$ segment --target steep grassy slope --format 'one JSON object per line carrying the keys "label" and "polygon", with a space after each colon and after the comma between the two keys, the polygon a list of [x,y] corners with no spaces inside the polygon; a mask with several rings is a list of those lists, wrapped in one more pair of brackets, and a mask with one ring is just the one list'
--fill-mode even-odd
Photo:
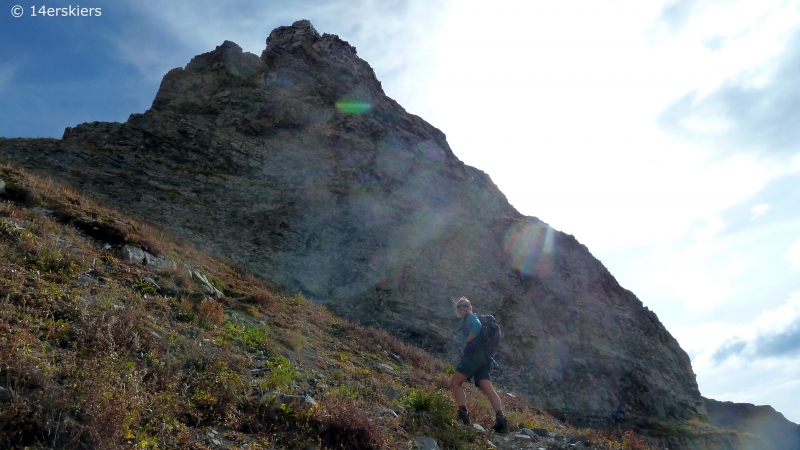
{"label": "steep grassy slope", "polygon": [[[452,367],[380,330],[359,327],[298,296],[290,297],[231,264],[218,260],[152,226],[93,201],[67,186],[0,161],[0,178],[5,185],[0,208],[0,448],[309,448],[408,448],[418,435],[432,436],[443,448],[492,448],[514,448],[515,442],[457,425],[447,385]],[[501,390],[509,418],[516,424],[557,432],[586,433],[599,448],[644,448],[642,440],[634,435],[575,429],[528,405],[520,396]],[[123,259],[123,246],[138,247],[176,263],[159,269]],[[468,388],[469,406],[475,421],[488,427],[493,421],[490,406],[474,388]],[[201,281],[187,271],[186,264],[225,294],[216,300],[204,293]],[[298,396],[296,403],[274,391]]]}

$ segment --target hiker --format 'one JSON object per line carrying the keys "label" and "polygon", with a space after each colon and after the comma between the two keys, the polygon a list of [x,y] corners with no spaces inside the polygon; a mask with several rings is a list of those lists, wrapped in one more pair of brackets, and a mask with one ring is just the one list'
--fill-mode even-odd
{"label": "hiker", "polygon": [[490,370],[492,366],[492,361],[485,346],[482,346],[479,337],[482,325],[477,315],[472,312],[471,302],[464,296],[456,301],[456,315],[461,318],[460,336],[461,344],[461,358],[450,382],[450,387],[453,392],[458,408],[458,418],[466,425],[470,425],[470,418],[466,406],[466,397],[462,385],[466,381],[473,377],[475,386],[480,388],[487,397],[496,413],[496,422],[493,428],[497,433],[506,433],[510,430],[502,409],[501,400],[493,388],[490,375]]}

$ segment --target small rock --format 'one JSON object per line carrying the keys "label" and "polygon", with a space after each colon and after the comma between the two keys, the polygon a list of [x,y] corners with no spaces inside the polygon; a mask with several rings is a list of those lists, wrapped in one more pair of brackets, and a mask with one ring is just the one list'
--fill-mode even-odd
{"label": "small rock", "polygon": [[551,432],[547,434],[549,435],[548,436],[552,438],[556,438],[558,436],[555,432]]}
{"label": "small rock", "polygon": [[144,277],[143,279],[142,277],[142,282],[149,284],[155,288],[155,289],[160,291],[161,289],[159,285],[158,285],[156,281],[149,277]]}
{"label": "small rock", "polygon": [[221,446],[222,445],[221,441],[220,441],[216,439],[211,439],[212,443],[218,446]]}
{"label": "small rock", "polygon": [[265,374],[266,373],[264,369],[249,369],[250,374],[253,376],[261,376]]}
{"label": "small rock", "polygon": [[588,438],[585,434],[582,434],[575,437],[575,440],[584,444],[584,445],[588,443],[589,439]]}
{"label": "small rock", "polygon": [[6,185],[4,181],[0,179],[0,194],[4,194],[6,193],[5,186]]}
{"label": "small rock", "polygon": [[189,266],[185,266],[186,270],[190,275],[193,280],[200,286],[203,292],[211,296],[216,299],[224,297],[224,294],[220,291],[212,284],[209,281],[206,276],[194,269]]}
{"label": "small rock", "polygon": [[517,434],[514,436],[516,439],[527,440],[531,440],[531,437],[525,434]]}
{"label": "small rock", "polygon": [[487,443],[490,447],[495,448],[497,448],[495,444],[490,441],[487,441]]}
{"label": "small rock", "polygon": [[316,405],[317,403],[314,399],[307,395],[299,396],[301,395],[293,395],[271,392],[265,392],[264,398],[274,402],[272,406],[274,407],[278,407],[283,404],[290,405],[294,408],[302,408]]}
{"label": "small rock", "polygon": [[571,444],[570,445],[571,448],[577,450],[581,450],[586,448],[582,442],[578,441],[577,443]]}
{"label": "small rock", "polygon": [[381,367],[387,370],[392,373],[394,373],[394,368],[387,364],[383,363],[379,364],[378,363],[378,367]]}
{"label": "small rock", "polygon": [[1,386],[0,387],[0,403],[7,403],[11,401],[12,400],[12,396],[11,392],[7,389]]}
{"label": "small rock", "polygon": [[528,428],[522,428],[521,431],[525,434],[529,436],[534,436],[536,433],[532,430]]}
{"label": "small rock", "polygon": [[390,354],[390,355],[394,360],[400,364],[405,364],[405,361],[398,355],[391,353]]}
{"label": "small rock", "polygon": [[85,275],[81,275],[76,281],[80,284],[84,285],[89,284],[98,284],[97,280],[91,277]]}
{"label": "small rock", "polygon": [[175,263],[166,257],[153,255],[137,247],[126,245],[122,249],[122,256],[124,260],[126,260],[139,263],[158,270],[177,267]]}
{"label": "small rock", "polygon": [[157,332],[153,331],[151,333],[155,338],[160,339],[161,337]]}
{"label": "small rock", "polygon": [[384,390],[384,393],[389,401],[393,401],[397,396],[396,392],[394,388],[390,386]]}
{"label": "small rock", "polygon": [[546,429],[536,428],[532,429],[533,433],[539,436],[546,437],[548,436],[548,433]]}
{"label": "small rock", "polygon": [[180,294],[180,290],[173,286],[169,287],[164,290],[164,295],[168,296],[169,297],[176,297]]}
{"label": "small rock", "polygon": [[567,432],[564,439],[569,443],[573,443],[574,437],[572,434],[568,433]]}
{"label": "small rock", "polygon": [[486,432],[486,431],[480,424],[474,423],[473,426],[474,429],[480,432]]}
{"label": "small rock", "polygon": [[437,444],[432,438],[425,436],[420,436],[416,438],[415,442],[417,446],[417,450],[438,450],[441,448]]}
{"label": "small rock", "polygon": [[255,364],[255,367],[259,369],[263,369],[266,367],[265,363],[261,360],[257,360]]}
{"label": "small rock", "polygon": [[393,416],[394,417],[398,417],[398,414],[394,411],[390,409],[383,407],[381,407],[380,410],[382,413]]}

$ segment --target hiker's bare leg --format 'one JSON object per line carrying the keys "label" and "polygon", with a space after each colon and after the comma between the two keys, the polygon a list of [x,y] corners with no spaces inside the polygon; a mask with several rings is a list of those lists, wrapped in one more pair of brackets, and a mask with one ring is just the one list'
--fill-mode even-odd
{"label": "hiker's bare leg", "polygon": [[481,389],[488,398],[492,406],[495,411],[502,411],[502,404],[500,399],[498,395],[494,389],[490,380],[480,380],[478,383]]}
{"label": "hiker's bare leg", "polygon": [[453,376],[450,382],[450,387],[453,392],[456,402],[458,406],[466,406],[466,397],[462,385],[468,378],[467,376],[457,371],[453,375]]}

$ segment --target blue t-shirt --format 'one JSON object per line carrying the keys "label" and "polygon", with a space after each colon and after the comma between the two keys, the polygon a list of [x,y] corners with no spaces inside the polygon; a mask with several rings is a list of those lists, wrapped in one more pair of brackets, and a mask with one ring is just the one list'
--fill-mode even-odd
{"label": "blue t-shirt", "polygon": [[[464,330],[465,328],[471,333],[475,335],[475,340],[479,339],[480,332],[482,328],[482,325],[476,314],[470,312],[464,319],[461,327],[459,331],[461,346],[462,353],[469,333],[465,334]],[[466,327],[463,324],[466,323]]]}

